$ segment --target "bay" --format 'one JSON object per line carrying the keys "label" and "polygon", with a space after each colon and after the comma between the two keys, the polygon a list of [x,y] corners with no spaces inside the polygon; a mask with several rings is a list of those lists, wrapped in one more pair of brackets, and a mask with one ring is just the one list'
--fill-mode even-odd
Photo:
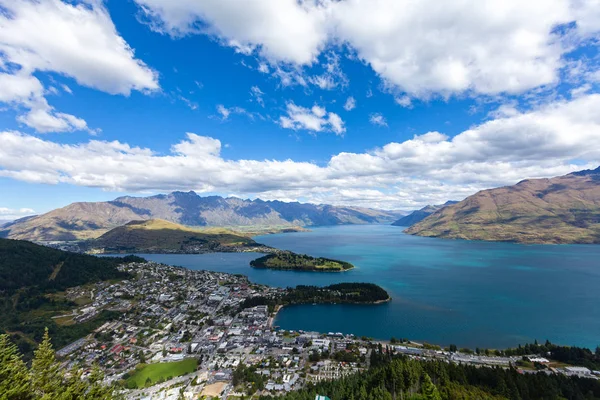
{"label": "bay", "polygon": [[393,298],[391,302],[379,305],[307,305],[287,307],[279,312],[275,324],[285,329],[344,332],[381,339],[406,338],[444,345],[453,344],[472,347],[503,348],[527,342],[550,340],[556,343],[594,348],[600,344],[600,245],[522,245],[518,244],[447,240],[406,235],[400,227],[378,225],[356,226],[314,227],[308,232],[278,234],[257,237],[256,241],[275,247],[312,255],[339,259],[353,263],[357,268],[343,273],[296,272],[253,269],[247,264],[259,254],[245,253],[189,255],[141,255],[151,260],[192,268],[244,274],[257,283],[283,287],[302,284],[325,285],[340,282],[373,282],[385,288]]}

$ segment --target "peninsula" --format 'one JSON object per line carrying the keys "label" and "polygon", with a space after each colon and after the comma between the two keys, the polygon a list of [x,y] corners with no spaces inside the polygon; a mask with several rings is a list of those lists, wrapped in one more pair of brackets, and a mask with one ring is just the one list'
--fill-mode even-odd
{"label": "peninsula", "polygon": [[286,251],[282,251],[275,253],[266,255],[250,262],[250,265],[255,268],[263,268],[281,270],[315,271],[322,272],[343,272],[354,268],[353,265],[347,262],[320,257],[314,257],[307,255],[294,253]]}

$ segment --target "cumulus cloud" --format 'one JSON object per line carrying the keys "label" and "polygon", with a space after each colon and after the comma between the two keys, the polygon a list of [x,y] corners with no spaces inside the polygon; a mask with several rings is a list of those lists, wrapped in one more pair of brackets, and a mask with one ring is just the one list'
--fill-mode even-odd
{"label": "cumulus cloud", "polygon": [[385,117],[380,113],[373,113],[369,115],[369,120],[371,124],[379,126],[388,126]]}
{"label": "cumulus cloud", "polygon": [[327,131],[331,131],[338,135],[343,135],[346,130],[344,123],[340,116],[332,112],[327,112],[326,109],[315,105],[310,109],[296,105],[292,102],[287,102],[287,116],[281,116],[278,123],[284,128],[292,129],[296,130],[301,129],[317,132]]}
{"label": "cumulus cloud", "polygon": [[149,20],[153,29],[176,36],[192,33],[202,33],[217,37],[225,44],[244,52],[258,51],[266,59],[304,64],[309,64],[313,62],[327,38],[327,29],[324,23],[327,10],[322,6],[312,2],[299,3],[295,0],[259,1],[246,2],[242,8],[238,0],[212,0],[200,1],[178,0],[136,0]]}
{"label": "cumulus cloud", "polygon": [[[50,183],[65,183],[121,191],[161,191],[194,189],[200,192],[238,193],[242,195],[305,200],[325,203],[352,204],[390,208],[414,208],[431,203],[439,204],[449,199],[461,199],[481,189],[516,183],[525,178],[550,177],[581,169],[597,167],[600,162],[600,147],[591,145],[600,142],[600,94],[588,94],[569,101],[557,101],[526,112],[519,112],[493,119],[464,131],[451,138],[442,132],[425,132],[403,142],[393,142],[364,153],[340,153],[331,157],[325,164],[287,160],[224,159],[221,155],[221,141],[189,133],[185,139],[173,145],[170,154],[161,154],[147,148],[141,148],[117,141],[113,142],[93,140],[77,144],[61,144],[22,133],[6,131],[0,133],[0,175],[29,182]],[[291,114],[309,114],[307,119],[290,120],[290,125],[325,130],[323,122],[315,121],[330,115],[319,106],[308,109],[292,105]]]}
{"label": "cumulus cloud", "polygon": [[[519,93],[545,85],[555,84],[565,63],[563,57],[580,40],[597,37],[600,27],[598,0],[534,0],[525,2],[520,0],[471,0],[455,2],[392,0],[350,0],[338,1],[254,0],[240,7],[236,0],[191,1],[187,0],[136,0],[155,29],[175,35],[195,33],[211,35],[226,45],[257,53],[277,68],[280,64],[311,65],[322,53],[339,44],[347,45],[356,56],[370,66],[388,84],[414,97],[426,98],[435,95],[449,96],[466,92],[480,94]],[[312,83],[327,89],[335,85],[330,75],[308,77]],[[575,21],[574,28],[567,28]]]}
{"label": "cumulus cloud", "polygon": [[[4,12],[0,13],[0,78],[0,101],[30,110],[18,119],[40,132],[81,130],[87,128],[87,124],[81,118],[55,111],[46,101],[42,84],[33,74],[37,72],[55,72],[71,78],[80,84],[114,94],[128,95],[133,90],[145,91],[158,89],[156,74],[141,61],[134,57],[134,52],[117,32],[107,11],[99,1],[86,4],[72,4],[56,0],[24,0],[20,1],[0,0],[0,7]],[[64,91],[71,93],[70,87],[63,85]]]}

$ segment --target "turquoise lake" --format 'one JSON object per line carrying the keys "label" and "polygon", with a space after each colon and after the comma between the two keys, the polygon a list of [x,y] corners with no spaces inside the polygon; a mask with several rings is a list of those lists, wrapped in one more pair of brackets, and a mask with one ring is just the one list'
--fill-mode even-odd
{"label": "turquoise lake", "polygon": [[256,241],[275,247],[312,255],[341,259],[352,263],[358,268],[342,273],[295,272],[251,269],[248,264],[258,254],[242,253],[194,255],[142,255],[148,259],[189,268],[246,274],[254,282],[282,287],[302,284],[323,285],[347,281],[377,283],[388,291],[394,299],[388,304],[362,306],[350,305],[306,305],[283,308],[274,323],[284,329],[344,332],[387,340],[393,336],[445,345],[453,343],[459,346],[503,348],[527,342],[549,340],[556,343],[594,348],[600,344],[600,245],[527,245],[434,239],[411,236],[402,233],[402,228],[382,225],[363,226],[342,226],[313,228],[310,232],[278,234],[257,237]]}

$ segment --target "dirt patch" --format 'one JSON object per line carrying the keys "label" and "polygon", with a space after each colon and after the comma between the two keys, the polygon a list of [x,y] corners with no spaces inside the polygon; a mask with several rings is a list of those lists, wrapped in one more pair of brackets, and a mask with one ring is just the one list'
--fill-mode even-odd
{"label": "dirt patch", "polygon": [[220,396],[227,384],[226,382],[219,382],[209,385],[207,385],[203,390],[201,395],[204,396],[216,397]]}

